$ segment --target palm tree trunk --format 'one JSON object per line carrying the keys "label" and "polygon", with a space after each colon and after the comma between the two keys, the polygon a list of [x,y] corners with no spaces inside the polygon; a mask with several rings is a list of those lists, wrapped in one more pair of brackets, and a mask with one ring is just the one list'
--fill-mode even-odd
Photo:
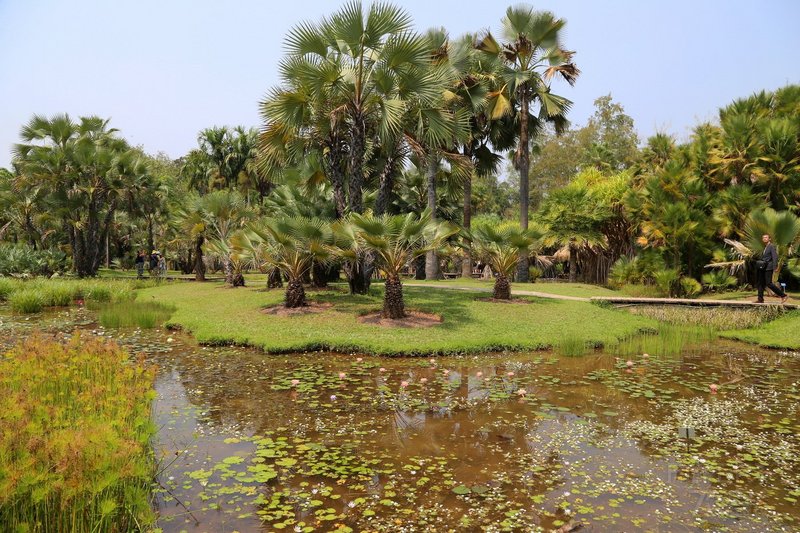
{"label": "palm tree trunk", "polygon": [[203,259],[203,253],[202,246],[204,242],[204,235],[198,235],[195,240],[195,258],[194,263],[195,281],[205,281],[205,276],[206,268]]}
{"label": "palm tree trunk", "polygon": [[395,319],[405,318],[405,314],[402,290],[402,284],[398,276],[394,275],[387,275],[385,286],[385,293],[382,314],[380,315],[384,318]]}
{"label": "palm tree trunk", "polygon": [[327,287],[327,279],[328,271],[326,266],[316,261],[313,261],[311,270],[312,274],[312,283],[314,287],[319,288],[323,288]]}
{"label": "palm tree trunk", "polygon": [[[439,167],[439,159],[434,155],[429,156],[427,175],[427,206],[431,213],[431,219],[434,223],[436,219],[437,196],[436,195],[436,178]],[[425,267],[426,279],[431,280],[441,279],[438,254],[433,250],[426,252],[426,263]]]}
{"label": "palm tree trunk", "polygon": [[[520,185],[520,227],[524,230],[528,230],[529,204],[529,170],[530,160],[528,130],[528,118],[529,102],[526,93],[528,87],[526,83],[519,89],[520,109],[520,135],[517,153],[517,168],[519,173]],[[517,267],[516,280],[522,282],[527,282],[529,278],[529,265],[527,253],[521,253]]]}
{"label": "palm tree trunk", "polygon": [[569,281],[573,283],[577,281],[577,250],[574,244],[570,243],[569,246]]}
{"label": "palm tree trunk", "polygon": [[283,284],[280,269],[274,268],[268,273],[268,280],[267,285],[268,289],[283,287]]}
{"label": "palm tree trunk", "polygon": [[364,160],[366,141],[366,126],[365,119],[360,110],[354,113],[353,118],[353,124],[351,129],[350,166],[349,199],[351,212],[358,213],[363,213]]}
{"label": "palm tree trunk", "polygon": [[511,300],[510,284],[508,279],[505,275],[498,273],[496,279],[494,286],[493,293],[493,298],[498,299],[507,300]]}
{"label": "palm tree trunk", "polygon": [[413,265],[415,273],[414,279],[418,280],[426,280],[425,271],[426,259],[424,255],[418,255],[413,261]]}
{"label": "palm tree trunk", "polygon": [[307,305],[304,288],[301,280],[294,278],[296,279],[290,279],[288,283],[285,295],[285,308],[294,308],[303,307]]}
{"label": "palm tree trunk", "polygon": [[[472,174],[465,182],[464,187],[463,220],[463,226],[465,230],[469,231],[471,227],[471,206]],[[464,256],[461,268],[461,278],[470,279],[472,275],[472,267],[471,242],[465,238],[464,241]]]}

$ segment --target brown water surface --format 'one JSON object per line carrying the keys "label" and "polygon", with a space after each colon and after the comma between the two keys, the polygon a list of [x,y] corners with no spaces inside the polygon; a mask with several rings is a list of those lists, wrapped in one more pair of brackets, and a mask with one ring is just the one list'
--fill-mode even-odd
{"label": "brown water surface", "polygon": [[[62,337],[77,327],[112,338],[159,365],[154,415],[159,431],[155,449],[161,464],[158,493],[159,525],[164,531],[425,531],[549,531],[573,522],[593,531],[798,531],[800,519],[797,500],[800,495],[800,356],[725,341],[685,347],[678,356],[620,357],[611,351],[571,359],[541,352],[421,359],[392,359],[325,353],[271,356],[243,347],[200,347],[187,335],[170,331],[99,330],[89,311],[73,309],[26,318],[1,313],[0,342],[6,345],[35,331]],[[681,426],[695,431],[692,440],[678,438]]]}

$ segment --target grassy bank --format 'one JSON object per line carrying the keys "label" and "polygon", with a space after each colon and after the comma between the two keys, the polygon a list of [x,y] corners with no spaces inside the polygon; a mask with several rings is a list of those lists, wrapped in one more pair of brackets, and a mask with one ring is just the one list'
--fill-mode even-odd
{"label": "grassy bank", "polygon": [[130,281],[99,279],[52,279],[38,278],[30,280],[24,280],[9,278],[0,278],[0,301],[7,301],[14,312],[21,313],[37,313],[48,307],[59,307],[68,306],[78,302],[83,302],[89,305],[98,305],[107,303],[127,301],[133,299],[135,289],[156,284],[150,280]]}
{"label": "grassy bank", "polygon": [[0,519],[3,531],[136,531],[154,522],[150,494],[155,464],[148,444],[154,432],[150,419],[153,372],[140,364],[130,364],[126,353],[114,345],[76,336],[68,345],[38,339],[28,340],[0,358]]}
{"label": "grassy bank", "polygon": [[508,349],[521,350],[551,347],[565,337],[596,345],[612,343],[641,329],[654,326],[655,321],[618,311],[605,309],[583,302],[530,299],[528,303],[495,303],[479,300],[486,295],[464,292],[408,287],[405,291],[408,308],[441,315],[444,323],[433,327],[413,329],[384,327],[358,322],[359,315],[381,309],[382,289],[375,288],[371,296],[353,296],[332,292],[311,293],[310,299],[333,303],[333,308],[319,313],[287,317],[267,315],[260,312],[261,307],[279,304],[284,299],[281,289],[265,292],[252,289],[228,289],[219,284],[175,283],[139,291],[138,301],[153,301],[173,305],[176,310],[169,322],[190,331],[200,342],[245,344],[259,347],[269,352],[283,352],[323,349],[354,351],[387,355],[478,352]]}
{"label": "grassy bank", "polygon": [[793,311],[780,318],[751,329],[744,329],[722,332],[720,335],[724,337],[752,343],[771,348],[792,349],[796,350],[800,348],[800,311]]}

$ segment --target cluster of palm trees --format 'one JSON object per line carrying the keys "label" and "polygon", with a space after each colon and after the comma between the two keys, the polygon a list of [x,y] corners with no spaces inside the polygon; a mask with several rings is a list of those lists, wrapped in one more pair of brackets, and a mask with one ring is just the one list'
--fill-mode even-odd
{"label": "cluster of palm trees", "polygon": [[[285,40],[287,55],[280,65],[281,82],[261,104],[264,126],[260,141],[262,172],[279,182],[289,168],[309,181],[323,180],[331,184],[337,218],[365,212],[364,189],[375,188],[374,213],[378,216],[386,214],[399,171],[410,160],[426,174],[427,204],[433,222],[437,219],[437,183],[443,179],[460,184],[464,192],[464,227],[470,228],[470,182],[474,173],[492,171],[501,157],[497,153],[517,146],[515,161],[520,173],[520,225],[524,231],[529,224],[528,191],[529,140],[548,122],[563,129],[571,101],[550,92],[551,79],[559,76],[572,85],[579,73],[559,38],[565,22],[548,12],[536,11],[526,5],[507,9],[500,41],[489,32],[452,39],[443,28],[421,34],[413,30],[411,17],[403,10],[388,3],[374,3],[367,9],[354,1],[317,23],[303,23],[292,29]],[[370,254],[351,260],[345,270],[356,292],[367,290]],[[432,250],[426,257],[426,276],[436,278],[439,263]],[[518,279],[528,280],[527,257],[520,257]]]}

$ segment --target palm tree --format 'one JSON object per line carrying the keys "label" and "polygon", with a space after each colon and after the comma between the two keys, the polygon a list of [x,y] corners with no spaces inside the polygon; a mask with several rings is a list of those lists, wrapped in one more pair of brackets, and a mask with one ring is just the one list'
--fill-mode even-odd
{"label": "palm tree", "polygon": [[[412,20],[404,10],[386,3],[374,3],[366,11],[359,2],[348,2],[337,12],[318,23],[303,23],[292,29],[286,39],[287,57],[281,64],[282,86],[274,90],[261,106],[265,127],[261,137],[262,166],[265,172],[280,174],[282,168],[299,165],[307,160],[315,161],[331,183],[338,217],[364,211],[363,190],[369,176],[374,173],[369,163],[375,163],[373,154],[380,153],[385,171],[377,171],[382,185],[379,206],[384,206],[392,169],[398,168],[405,151],[400,148],[405,117],[412,99],[431,100],[440,97],[439,80],[426,68],[429,61],[429,41],[412,31]],[[351,291],[364,294],[368,290],[370,269],[365,256],[358,264],[345,264]]]}
{"label": "palm tree", "polygon": [[[302,307],[307,305],[303,281],[314,263],[323,263],[331,260],[333,239],[330,225],[322,220],[298,217],[275,219],[263,219],[250,224],[253,235],[244,234],[238,237],[236,242],[240,247],[248,250],[252,263],[261,268],[265,265],[279,269],[288,280],[285,296],[285,307],[290,308]],[[243,242],[249,243],[244,247]]]}
{"label": "palm tree", "polygon": [[[523,230],[528,227],[529,211],[529,198],[530,136],[538,134],[545,122],[552,122],[559,133],[565,130],[568,124],[566,115],[572,103],[567,99],[550,92],[550,83],[554,76],[561,76],[570,86],[574,84],[580,72],[572,61],[574,53],[563,48],[560,38],[565,21],[546,11],[535,11],[529,6],[508,7],[503,23],[502,34],[506,41],[501,44],[489,32],[477,43],[477,48],[497,58],[501,64],[499,77],[504,85],[489,94],[489,109],[491,118],[499,118],[512,113],[516,114],[519,127],[519,136],[514,162],[520,178],[520,226]],[[516,273],[519,281],[528,281],[528,258],[521,256]],[[534,115],[532,108],[538,103],[539,113]]]}
{"label": "palm tree", "polygon": [[577,282],[577,257],[580,247],[598,246],[602,248],[605,244],[605,240],[600,228],[605,220],[611,217],[611,213],[599,202],[593,198],[588,189],[577,184],[573,184],[561,189],[556,190],[544,201],[537,217],[547,228],[544,240],[544,245],[566,247],[569,254],[569,282]]}
{"label": "palm tree", "polygon": [[124,209],[128,192],[131,188],[139,190],[146,189],[150,180],[148,169],[123,139],[117,136],[116,130],[108,127],[108,121],[97,117],[81,117],[79,122],[73,122],[67,114],[47,118],[36,115],[21,129],[22,143],[15,146],[15,164],[19,170],[18,187],[27,189],[42,185],[46,191],[42,210],[47,210],[60,221],[69,240],[75,270],[82,277],[97,275],[104,253],[104,246],[117,209]]}
{"label": "palm tree", "polygon": [[244,279],[235,276],[228,243],[234,232],[244,227],[253,215],[252,211],[248,208],[242,195],[235,191],[219,190],[202,197],[191,207],[197,210],[187,218],[187,223],[195,223],[203,226],[197,226],[196,243],[201,240],[201,235],[206,241],[216,243],[210,249],[216,253],[223,263],[227,284],[233,287],[243,285]]}
{"label": "palm tree", "polygon": [[478,257],[489,265],[495,274],[495,282],[492,296],[496,299],[509,300],[511,296],[510,280],[514,273],[519,257],[523,256],[528,257],[541,249],[541,238],[543,233],[541,228],[535,227],[523,229],[512,223],[504,223],[496,226],[488,225],[481,225],[474,229],[470,238],[475,248],[475,252]]}
{"label": "palm tree", "polygon": [[342,254],[347,256],[353,248],[351,241],[358,240],[363,247],[374,253],[376,262],[386,275],[384,299],[381,317],[394,319],[406,317],[400,275],[401,270],[417,256],[424,254],[427,250],[441,246],[447,238],[459,231],[455,225],[444,221],[438,222],[433,219],[429,211],[423,211],[419,217],[414,213],[393,216],[385,215],[380,216],[352,214],[348,220],[335,224],[334,231]]}

